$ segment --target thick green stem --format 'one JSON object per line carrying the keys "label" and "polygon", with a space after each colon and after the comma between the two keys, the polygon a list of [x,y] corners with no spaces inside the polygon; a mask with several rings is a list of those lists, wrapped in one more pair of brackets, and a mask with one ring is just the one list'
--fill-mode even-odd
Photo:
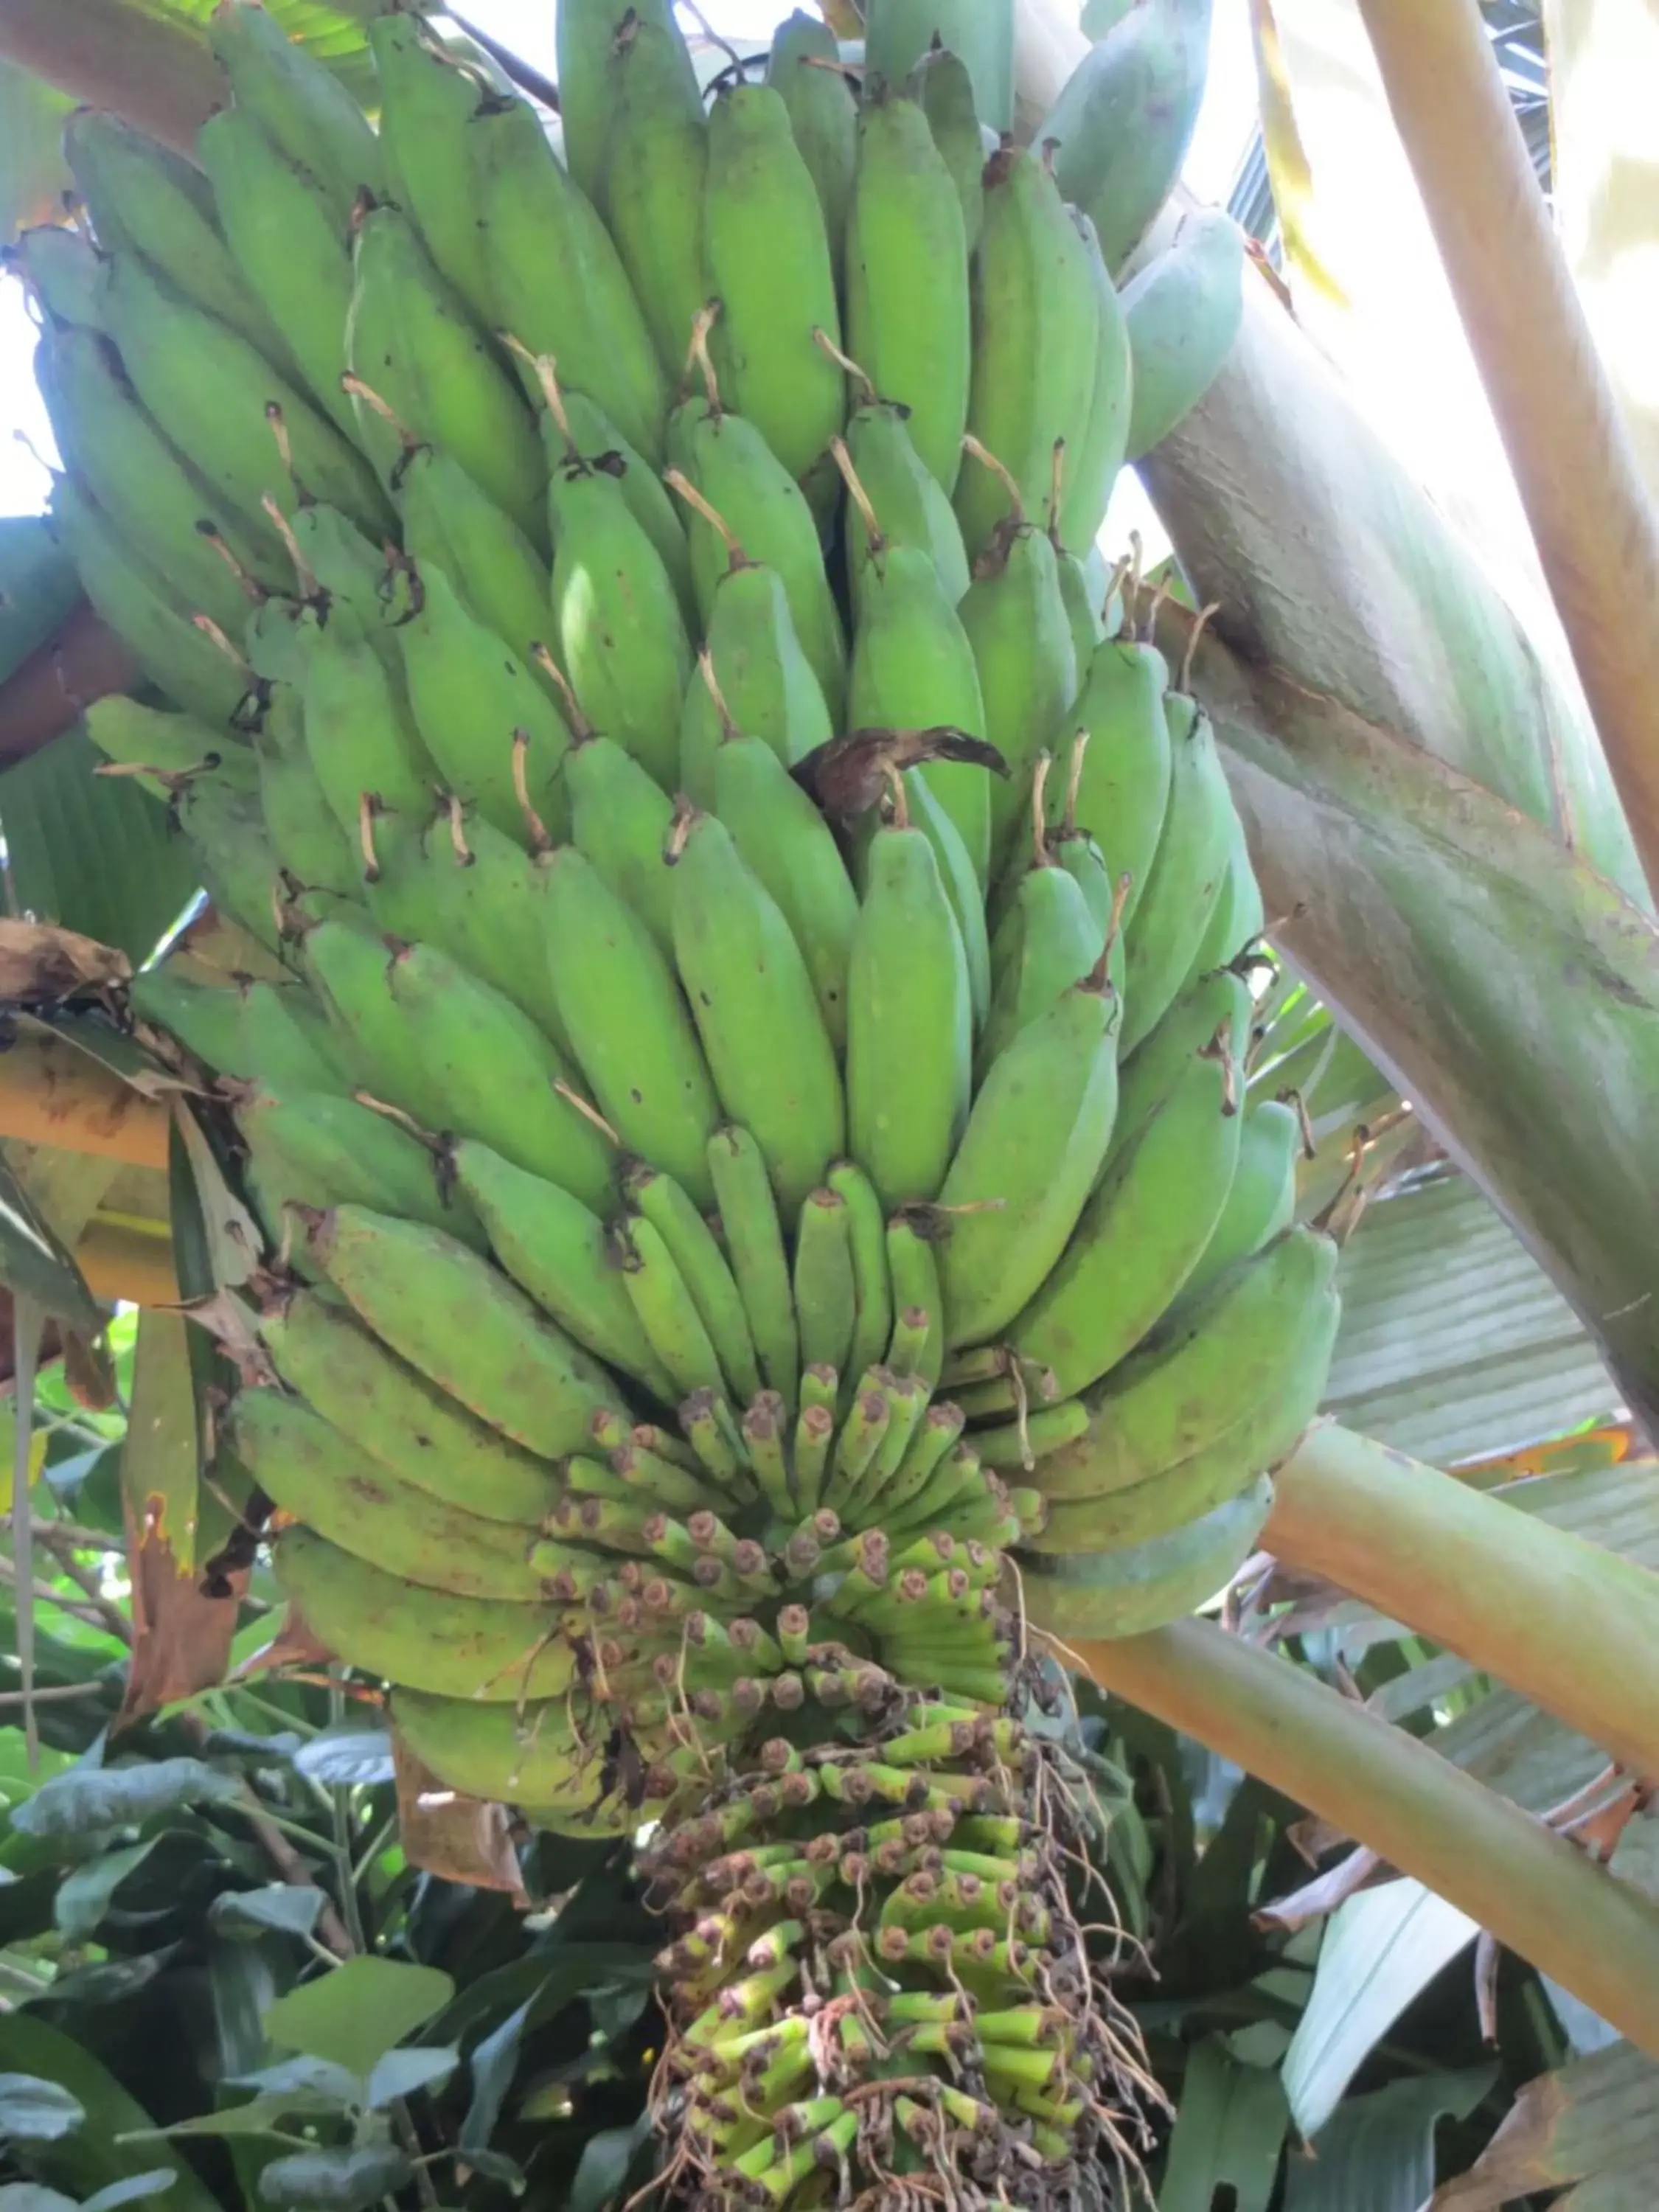
{"label": "thick green stem", "polygon": [[1335,1424],[1315,1427],[1275,1477],[1276,1501],[1261,1543],[1286,1564],[1329,1581],[1498,1678],[1607,1749],[1609,1755],[1642,1778],[1659,1779],[1659,1576]]}
{"label": "thick green stem", "polygon": [[1196,1619],[1138,1637],[1082,1645],[1075,1652],[1100,1686],[1179,1729],[1350,1833],[1471,1916],[1504,1945],[1559,1982],[1640,2048],[1659,2057],[1659,1905],[1512,1804],[1484,1788],[1431,1749],[1327,1686],[1305,1670]]}

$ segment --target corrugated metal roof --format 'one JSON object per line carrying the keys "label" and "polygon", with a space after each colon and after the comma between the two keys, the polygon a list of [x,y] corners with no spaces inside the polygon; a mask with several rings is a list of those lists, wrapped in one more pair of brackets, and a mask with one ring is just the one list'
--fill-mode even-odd
{"label": "corrugated metal roof", "polygon": [[1354,1428],[1427,1461],[1446,1465],[1519,1449],[1621,1411],[1617,1390],[1589,1335],[1492,1206],[1465,1176],[1443,1167],[1369,1208],[1344,1252],[1340,1279],[1344,1310],[1325,1408]]}

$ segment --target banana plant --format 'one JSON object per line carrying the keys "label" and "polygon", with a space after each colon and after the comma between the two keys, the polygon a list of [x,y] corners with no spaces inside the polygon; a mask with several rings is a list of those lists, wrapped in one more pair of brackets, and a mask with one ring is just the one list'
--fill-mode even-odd
{"label": "banana plant", "polygon": [[[1224,613],[1195,653],[1194,677],[1225,743],[1269,910],[1285,950],[1434,1133],[1503,1207],[1603,1342],[1638,1413],[1659,1407],[1659,1340],[1649,1291],[1656,1206],[1644,1139],[1655,1076],[1653,928],[1637,853],[1589,718],[1444,522],[1376,439],[1264,289],[1254,291],[1232,360],[1205,404],[1149,457],[1146,473],[1193,583]],[[1570,1627],[1559,1604],[1529,1654],[1501,1645],[1541,1698],[1569,1696],[1573,1717],[1644,1768],[1653,1756],[1649,1736],[1619,1726],[1632,1680],[1610,1674],[1605,1656],[1561,1670]],[[1169,1635],[1154,1650],[1106,1661],[1151,1708],[1176,1709],[1172,1682],[1202,1680],[1204,1643]],[[1035,5],[1024,11],[1019,114],[1047,107],[1042,66],[1082,36]],[[1301,1524],[1328,1535],[1342,1502],[1340,1444],[1306,1455]],[[66,91],[87,93],[66,64],[42,64],[38,10],[0,0],[0,54],[29,59]],[[1431,1547],[1449,1523],[1433,1482],[1401,1483],[1401,1535]],[[1500,1571],[1522,1556],[1499,1505],[1469,1522],[1464,1556]],[[1488,1821],[1477,1831],[1525,1882],[1582,1882]],[[1604,1923],[1597,1956],[1647,1960],[1652,1932],[1637,1907]],[[1458,1610],[1455,1592],[1435,1628],[1452,1645],[1499,1635],[1491,1608]],[[1656,2032],[1627,1976],[1599,1980],[1595,1996],[1634,2033]],[[1653,1623],[1646,1574],[1617,1583],[1633,1641]],[[1512,1941],[1548,1943],[1547,1911],[1506,1923]],[[1225,1699],[1179,1703],[1180,1717],[1200,1734]],[[1273,1695],[1252,1674],[1234,1714],[1267,1711]],[[1174,607],[1164,617],[1172,648],[1190,642],[1190,623]],[[1427,1856],[1449,1881],[1443,1826]],[[1401,1540],[1379,1552],[1403,1571],[1412,1544]],[[1240,1736],[1266,1759],[1273,1729]],[[1304,1761],[1297,1785],[1316,1793],[1319,1776]]]}

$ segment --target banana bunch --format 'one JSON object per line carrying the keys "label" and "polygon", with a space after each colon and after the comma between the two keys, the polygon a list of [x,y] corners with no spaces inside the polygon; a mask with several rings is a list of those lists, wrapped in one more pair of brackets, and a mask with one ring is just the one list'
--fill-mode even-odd
{"label": "banana bunch", "polygon": [[1328,1242],[1293,1224],[1296,1115],[1245,1094],[1259,896],[1208,720],[1101,569],[1095,544],[1125,453],[1171,415],[1184,300],[1225,295],[1226,260],[1198,238],[1133,307],[1111,273],[1168,151],[1149,143],[1121,207],[1103,154],[1085,212],[1066,197],[1099,101],[1072,101],[1060,162],[1009,138],[1010,10],[872,0],[862,71],[805,15],[781,27],[764,76],[702,97],[669,1],[564,0],[558,16],[564,160],[531,107],[451,59],[414,15],[374,17],[379,129],[256,6],[225,0],[210,28],[234,97],[203,131],[199,171],[100,114],[75,118],[70,149],[98,248],[30,246],[46,389],[66,463],[54,510],[94,604],[131,646],[153,696],[99,702],[88,726],[109,760],[166,798],[245,954],[232,982],[170,959],[133,986],[133,1019],[199,1081],[262,1228],[263,1374],[230,1412],[291,1602],[328,1649],[389,1689],[395,1726],[433,1772],[550,1827],[623,1835],[658,1822],[647,1867],[665,1908],[687,2183],[736,2203],[816,2202],[820,2172],[957,2174],[967,2201],[1096,2191],[1119,2059],[1065,1875],[1086,1850],[1063,1759],[1007,1713],[1041,1689],[1019,1613],[1062,1635],[1131,1633],[1212,1595],[1255,1542],[1280,1458],[1316,1408],[1337,1311]]}

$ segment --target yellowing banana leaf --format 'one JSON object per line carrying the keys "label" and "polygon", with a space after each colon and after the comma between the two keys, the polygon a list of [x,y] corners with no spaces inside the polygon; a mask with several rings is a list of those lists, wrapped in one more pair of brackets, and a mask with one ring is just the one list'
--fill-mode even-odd
{"label": "yellowing banana leaf", "polygon": [[1659,499],[1659,352],[1653,337],[1656,289],[1659,288],[1659,204],[1652,167],[1652,119],[1659,97],[1659,15],[1634,0],[1610,6],[1602,0],[1542,0],[1550,73],[1553,207],[1558,228],[1597,345],[1624,410],[1650,496]]}
{"label": "yellowing banana leaf", "polygon": [[[1528,2082],[1483,2154],[1468,2172],[1435,2192],[1429,2212],[1492,2212],[1534,2192],[1597,2176],[1623,2174],[1650,2177],[1659,2162],[1659,2063],[1622,2041]],[[1604,2212],[1620,2201],[1602,2197]],[[1653,2201],[1631,2197],[1630,2204]]]}

